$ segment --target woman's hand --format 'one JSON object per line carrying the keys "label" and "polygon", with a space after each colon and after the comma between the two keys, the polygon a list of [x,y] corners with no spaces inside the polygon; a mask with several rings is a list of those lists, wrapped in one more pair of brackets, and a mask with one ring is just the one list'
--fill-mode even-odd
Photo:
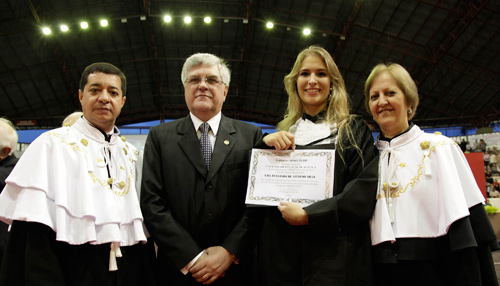
{"label": "woman's hand", "polygon": [[308,217],[307,213],[299,204],[291,202],[281,202],[279,207],[278,208],[282,214],[282,217],[291,225],[296,226],[303,225],[307,225],[308,223]]}
{"label": "woman's hand", "polygon": [[273,147],[277,150],[286,150],[290,148],[295,151],[294,135],[288,132],[284,131],[280,131],[265,136],[263,139],[264,143],[268,146]]}

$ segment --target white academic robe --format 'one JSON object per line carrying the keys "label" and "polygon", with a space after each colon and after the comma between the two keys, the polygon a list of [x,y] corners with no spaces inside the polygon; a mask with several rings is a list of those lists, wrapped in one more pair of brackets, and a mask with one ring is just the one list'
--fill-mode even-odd
{"label": "white academic robe", "polygon": [[452,223],[469,215],[469,208],[485,201],[463,153],[456,143],[438,132],[433,134],[425,133],[415,124],[409,131],[389,141],[377,140],[376,145],[380,152],[379,171],[379,179],[376,208],[371,223],[372,246],[387,241],[393,242],[399,238],[433,238],[445,235]]}
{"label": "white academic robe", "polygon": [[10,224],[15,220],[40,223],[49,226],[56,234],[56,240],[66,242],[72,245],[111,243],[110,270],[114,270],[113,262],[114,256],[120,256],[119,246],[128,246],[147,241],[147,231],[144,226],[139,203],[139,192],[142,164],[142,157],[139,151],[120,137],[117,127],[109,142],[105,141],[103,134],[81,117],[73,126],[60,128],[45,132],[36,139],[24,153],[6,181],[6,187],[0,195],[0,220]]}

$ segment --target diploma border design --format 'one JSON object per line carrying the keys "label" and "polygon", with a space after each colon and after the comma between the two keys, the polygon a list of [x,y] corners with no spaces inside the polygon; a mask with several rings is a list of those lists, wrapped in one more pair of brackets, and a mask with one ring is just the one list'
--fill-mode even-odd
{"label": "diploma border design", "polygon": [[[282,198],[271,196],[257,196],[254,194],[255,188],[257,167],[260,155],[267,155],[272,154],[272,156],[279,157],[289,156],[290,152],[269,152],[269,150],[259,150],[255,149],[252,151],[253,155],[253,163],[251,167],[251,172],[249,191],[248,199],[254,201],[262,201],[260,200],[275,202],[279,203],[284,200]],[[310,157],[317,156],[326,156],[327,161],[325,166],[326,178],[327,183],[326,183],[324,191],[324,199],[332,197],[333,190],[330,191],[332,180],[332,174],[331,170],[332,166],[332,161],[334,157],[335,151],[336,150],[327,150],[330,151],[334,151],[334,152],[330,152],[324,151],[317,150],[313,151],[306,151],[302,153],[302,156],[306,156]],[[294,202],[300,204],[309,205],[316,202],[321,200],[315,200],[304,198],[294,198],[287,201]]]}

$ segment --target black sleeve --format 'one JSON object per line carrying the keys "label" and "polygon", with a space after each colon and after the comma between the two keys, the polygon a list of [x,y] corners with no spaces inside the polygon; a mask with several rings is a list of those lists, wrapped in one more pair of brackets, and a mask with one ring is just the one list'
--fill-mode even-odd
{"label": "black sleeve", "polygon": [[470,219],[475,238],[478,246],[477,250],[480,268],[482,283],[482,285],[499,285],[491,252],[500,250],[498,241],[487,214],[482,204],[477,204],[469,209],[470,215]]}
{"label": "black sleeve", "polygon": [[343,136],[344,147],[341,151],[338,147],[335,158],[334,185],[333,197],[328,199],[317,202],[305,208],[309,218],[309,225],[312,227],[318,226],[320,229],[326,225],[332,226],[339,231],[346,228],[355,227],[360,223],[367,223],[372,216],[375,207],[377,186],[378,162],[378,152],[373,143],[373,138],[371,132],[360,116],[354,116],[349,123],[353,133],[354,139],[359,149],[355,148],[349,142],[347,136]]}

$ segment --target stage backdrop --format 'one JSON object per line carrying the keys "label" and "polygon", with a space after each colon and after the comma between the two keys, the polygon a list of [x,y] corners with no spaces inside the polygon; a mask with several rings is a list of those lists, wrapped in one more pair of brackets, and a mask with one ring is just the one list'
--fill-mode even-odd
{"label": "stage backdrop", "polygon": [[486,192],[485,170],[484,164],[483,153],[481,152],[477,152],[473,153],[465,153],[465,156],[471,168],[477,183],[486,200],[487,197]]}

